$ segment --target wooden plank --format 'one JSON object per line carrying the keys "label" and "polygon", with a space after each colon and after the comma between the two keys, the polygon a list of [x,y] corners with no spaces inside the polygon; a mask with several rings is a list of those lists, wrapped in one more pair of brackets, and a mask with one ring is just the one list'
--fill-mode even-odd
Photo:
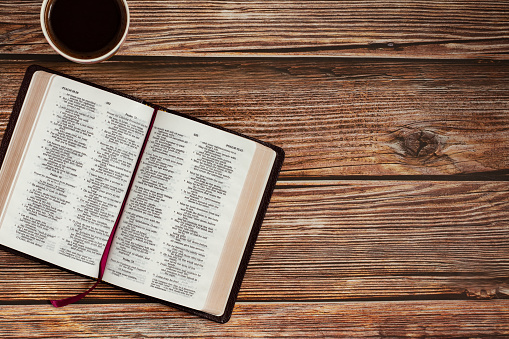
{"label": "wooden plank", "polygon": [[[300,1],[294,0],[260,1],[152,1],[149,5],[143,0],[129,0],[132,20],[128,40],[119,53],[125,55],[203,56],[319,56],[419,58],[475,58],[508,59],[509,29],[508,2],[484,0],[452,1]],[[39,25],[40,1],[32,0],[24,1],[16,0],[0,2],[0,15],[2,22],[0,29],[0,53],[15,54],[50,54],[54,53],[45,41]]]}
{"label": "wooden plank", "polygon": [[507,297],[509,261],[509,229],[508,220],[509,182],[478,182],[458,183],[452,182],[340,181],[311,183],[307,186],[302,182],[280,184],[274,197],[247,274],[248,284],[243,285],[242,296],[247,299],[265,298],[260,287],[265,286],[278,298],[293,299],[347,298],[352,299],[389,298],[443,295],[450,295],[492,298]]}
{"label": "wooden plank", "polygon": [[[283,182],[278,185],[260,234],[238,298],[243,301],[278,300],[333,300],[427,298],[461,298],[488,299],[509,297],[509,188],[509,182],[458,182],[337,181],[333,182]],[[39,300],[66,296],[81,292],[91,285],[91,280],[39,264],[0,250],[0,301]],[[132,299],[136,296],[102,285],[87,298],[93,300],[118,299]]]}
{"label": "wooden plank", "polygon": [[[261,59],[174,59],[162,61],[112,61],[85,67],[65,62],[38,62],[46,66],[150,101],[282,146],[287,154],[281,178],[297,178],[350,176],[445,175],[499,171],[507,174],[509,161],[509,62],[446,62],[420,61],[304,59]],[[0,130],[4,130],[25,69],[33,60],[21,61],[0,61],[2,79],[0,111]]]}
{"label": "wooden plank", "polygon": [[260,337],[266,338],[279,337],[328,337],[366,338],[375,337],[459,337],[490,338],[507,337],[509,333],[509,300],[482,302],[456,301],[447,301],[344,303],[237,303],[231,319],[227,324],[219,324],[177,311],[165,306],[154,304],[71,305],[60,309],[55,309],[48,305],[27,306],[0,306],[0,326],[3,338],[23,338],[46,337],[57,338],[80,337],[113,337],[117,338],[130,337],[158,338],[169,337]]}

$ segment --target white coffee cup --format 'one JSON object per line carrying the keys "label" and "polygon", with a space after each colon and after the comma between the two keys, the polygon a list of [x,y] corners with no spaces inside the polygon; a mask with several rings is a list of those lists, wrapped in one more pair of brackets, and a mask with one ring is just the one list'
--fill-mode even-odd
{"label": "white coffee cup", "polygon": [[126,39],[130,22],[129,8],[126,0],[43,0],[40,15],[41,25],[43,33],[48,42],[54,50],[67,59],[77,63],[88,64],[96,63],[106,60],[115,54]]}

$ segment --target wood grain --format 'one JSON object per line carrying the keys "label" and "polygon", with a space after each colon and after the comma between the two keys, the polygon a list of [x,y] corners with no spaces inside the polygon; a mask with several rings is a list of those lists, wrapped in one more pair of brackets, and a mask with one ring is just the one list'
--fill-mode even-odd
{"label": "wood grain", "polygon": [[[304,182],[280,182],[272,200],[238,298],[245,301],[357,300],[424,298],[463,298],[486,299],[509,298],[509,182],[430,182],[364,181]],[[81,292],[91,285],[91,280],[67,273],[0,250],[0,301],[37,300],[66,296]],[[132,299],[137,297],[103,284],[87,298],[93,300]]]}
{"label": "wood grain", "polygon": [[[311,59],[211,59],[205,58],[144,61],[119,60],[85,67],[64,62],[48,61],[39,63],[59,71],[115,89],[284,147],[287,155],[281,178],[329,178],[349,176],[448,175],[494,172],[507,176],[509,158],[509,62],[454,61],[450,62],[422,61]],[[33,61],[0,61],[0,73],[3,79],[0,108],[0,130],[5,129],[24,71]]]}
{"label": "wood grain", "polygon": [[[119,53],[125,55],[189,56],[307,56],[374,57],[409,58],[476,58],[509,59],[509,18],[507,1],[401,1],[299,1],[295,0],[259,1],[154,1],[130,0],[131,18],[131,28],[127,41]],[[2,22],[0,29],[0,53],[11,54],[55,54],[44,39],[39,22],[40,1],[32,0],[24,1],[17,0],[0,2],[0,15]]]}
{"label": "wood grain", "polygon": [[82,337],[102,338],[107,337],[123,338],[128,337],[158,338],[169,337],[181,338],[185,337],[214,338],[234,337],[293,338],[311,337],[334,338],[342,337],[355,338],[449,337],[452,332],[456,337],[469,338],[506,338],[509,334],[509,301],[476,302],[461,301],[341,303],[237,303],[231,321],[224,325],[217,324],[156,304],[129,304],[95,305],[71,305],[61,309],[56,309],[46,305],[32,306],[0,306],[0,327],[4,338],[24,338],[47,337],[55,338]]}
{"label": "wood grain", "polygon": [[288,155],[252,257],[231,321],[223,326],[147,300],[103,283],[79,304],[53,309],[45,300],[84,292],[91,280],[0,249],[0,338],[38,337],[330,337],[509,337],[509,1],[299,1],[295,0],[255,1],[153,1],[129,0],[132,18],[130,33],[118,56],[100,65],[84,66],[65,62],[46,44],[39,25],[40,0],[0,1],[0,137],[4,132],[25,68],[34,62],[282,146]]}

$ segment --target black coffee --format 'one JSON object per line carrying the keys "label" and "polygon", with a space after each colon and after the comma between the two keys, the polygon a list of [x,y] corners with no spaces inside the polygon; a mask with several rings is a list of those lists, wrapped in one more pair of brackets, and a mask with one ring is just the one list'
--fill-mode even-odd
{"label": "black coffee", "polygon": [[81,58],[93,58],[102,54],[115,47],[122,37],[126,22],[125,14],[121,7],[118,0],[55,0],[49,8],[48,14],[49,28],[50,34],[56,45],[70,55]]}

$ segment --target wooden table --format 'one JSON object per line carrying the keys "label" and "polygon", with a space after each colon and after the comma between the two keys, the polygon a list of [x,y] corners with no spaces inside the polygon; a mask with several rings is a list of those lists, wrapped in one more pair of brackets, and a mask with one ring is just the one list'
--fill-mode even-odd
{"label": "wooden table", "polygon": [[237,1],[129,0],[132,18],[130,34],[119,54],[109,61],[91,66],[73,64],[56,55],[45,41],[39,25],[40,0],[4,0],[0,2],[0,75],[1,83],[0,124],[3,134],[26,66],[35,63],[109,87],[284,147],[287,157],[230,322],[223,326],[140,298],[103,284],[80,303],[55,310],[46,299],[73,295],[89,287],[92,281],[0,250],[0,338],[41,337],[301,337],[509,337],[509,1],[349,1],[275,0]]}

